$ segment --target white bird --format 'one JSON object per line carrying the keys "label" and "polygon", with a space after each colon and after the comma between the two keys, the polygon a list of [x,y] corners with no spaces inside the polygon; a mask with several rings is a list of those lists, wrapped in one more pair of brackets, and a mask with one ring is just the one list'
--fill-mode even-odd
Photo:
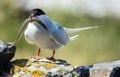
{"label": "white bird", "polygon": [[[24,22],[22,27],[19,32],[15,42],[17,42],[19,40],[22,33],[24,30],[24,35],[26,40],[29,44],[33,44],[37,46],[39,50],[38,51],[37,57],[36,55],[34,58],[38,58],[42,57],[40,55],[40,49],[44,49],[53,50],[53,54],[52,55],[49,59],[51,60],[55,60],[54,55],[56,50],[57,50],[63,47],[71,40],[72,40],[78,36],[78,35],[71,37],[68,36],[68,34],[76,32],[85,30],[99,27],[97,26],[88,27],[82,28],[73,28],[75,29],[69,28],[64,28],[57,23],[48,18],[48,17],[41,9],[35,8],[37,9],[33,9],[30,13],[29,19]],[[28,23],[27,28],[25,27],[26,23],[27,21]]]}

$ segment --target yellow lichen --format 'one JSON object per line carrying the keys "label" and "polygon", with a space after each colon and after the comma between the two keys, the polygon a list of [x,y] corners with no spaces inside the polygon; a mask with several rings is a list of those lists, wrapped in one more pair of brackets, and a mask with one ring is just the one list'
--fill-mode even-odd
{"label": "yellow lichen", "polygon": [[31,62],[27,62],[26,67],[30,66],[31,64]]}
{"label": "yellow lichen", "polygon": [[34,64],[35,68],[37,68],[41,66],[40,64]]}
{"label": "yellow lichen", "polygon": [[45,63],[47,64],[43,64],[42,66],[47,69],[51,69],[55,67],[56,66],[52,63]]}
{"label": "yellow lichen", "polygon": [[31,74],[29,77],[33,77]]}
{"label": "yellow lichen", "polygon": [[24,77],[24,75],[22,74],[20,74],[20,77]]}
{"label": "yellow lichen", "polygon": [[27,72],[28,72],[27,68],[26,67],[22,67],[21,70],[26,73]]}
{"label": "yellow lichen", "polygon": [[16,73],[20,71],[19,67],[20,68],[19,66],[14,66],[13,72]]}
{"label": "yellow lichen", "polygon": [[33,71],[32,73],[34,77],[44,77],[45,73],[45,72],[40,70],[38,71]]}

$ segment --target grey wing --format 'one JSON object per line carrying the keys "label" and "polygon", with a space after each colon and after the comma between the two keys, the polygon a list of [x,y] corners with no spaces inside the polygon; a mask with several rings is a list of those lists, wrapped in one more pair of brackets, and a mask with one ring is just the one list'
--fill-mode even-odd
{"label": "grey wing", "polygon": [[53,39],[54,40],[58,43],[64,45],[65,45],[69,42],[69,38],[67,34],[62,27],[58,24],[54,22],[55,23],[53,24],[57,26],[57,28],[53,33],[52,31],[51,36]]}
{"label": "grey wing", "polygon": [[[61,45],[65,45],[69,42],[69,38],[67,34],[64,30],[60,25],[53,21],[52,20],[52,24],[48,26],[48,25],[43,22],[44,21],[38,20],[40,21],[35,21],[37,22],[42,25],[43,25],[44,28],[46,28],[52,39],[57,43]],[[51,26],[51,27],[50,28],[50,26]],[[49,28],[48,29],[48,27],[49,27]]]}

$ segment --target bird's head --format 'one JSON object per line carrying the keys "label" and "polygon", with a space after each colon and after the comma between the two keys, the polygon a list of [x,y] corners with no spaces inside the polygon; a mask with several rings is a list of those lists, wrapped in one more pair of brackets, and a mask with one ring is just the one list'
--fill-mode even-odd
{"label": "bird's head", "polygon": [[35,17],[46,14],[40,9],[38,8],[35,9],[31,10],[29,14],[29,18],[33,19],[31,18],[33,17]]}

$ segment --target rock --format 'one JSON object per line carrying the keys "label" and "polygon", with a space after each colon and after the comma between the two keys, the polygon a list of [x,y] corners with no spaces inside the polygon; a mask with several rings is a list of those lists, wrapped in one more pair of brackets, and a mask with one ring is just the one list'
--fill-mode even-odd
{"label": "rock", "polygon": [[89,71],[90,73],[90,77],[120,77],[120,60],[116,61],[108,62],[102,63],[94,64],[92,68],[88,69],[91,71]]}
{"label": "rock", "polygon": [[33,58],[25,59],[18,59],[14,61],[10,62],[10,60],[14,57],[16,48],[16,46],[10,43],[7,43],[3,41],[0,41],[0,77],[120,77],[120,60],[116,61],[101,63],[91,65],[87,66],[80,66],[75,68],[72,64],[67,63],[67,61],[59,59],[58,59],[55,61],[48,60],[48,59],[43,57],[40,59],[31,59]]}
{"label": "rock", "polygon": [[55,61],[48,60],[48,59],[43,57],[40,59],[31,59],[33,58],[25,59],[18,59],[14,61],[10,62],[11,67],[10,67],[11,69],[9,74],[5,75],[1,77],[8,77],[8,76],[9,75],[9,77],[116,77],[120,77],[120,61],[107,62],[103,63],[94,64],[89,66],[80,66],[75,68],[74,66],[68,63],[64,60],[61,60],[59,59]]}
{"label": "rock", "polygon": [[78,73],[80,77],[89,77],[90,75],[89,69],[93,67],[92,65],[90,66],[80,66],[75,69],[75,70],[73,71]]}
{"label": "rock", "polygon": [[49,59],[43,57],[43,58],[36,60],[38,59],[30,59],[32,58],[28,59],[21,59],[14,61],[11,63],[12,67],[12,71],[11,69],[13,76],[14,77],[31,77],[29,76],[34,77],[42,77],[40,76],[45,77],[43,76],[48,77],[59,77],[66,76],[71,77],[74,73],[71,72],[74,70],[74,66],[70,65],[70,64],[63,60],[58,60],[54,61],[48,60]]}
{"label": "rock", "polygon": [[7,68],[8,69],[9,64],[10,60],[14,57],[16,49],[16,46],[10,43],[7,43],[1,40],[0,41],[0,71],[2,71]]}
{"label": "rock", "polygon": [[111,73],[110,77],[120,77],[120,67],[116,67],[116,69],[115,67]]}

